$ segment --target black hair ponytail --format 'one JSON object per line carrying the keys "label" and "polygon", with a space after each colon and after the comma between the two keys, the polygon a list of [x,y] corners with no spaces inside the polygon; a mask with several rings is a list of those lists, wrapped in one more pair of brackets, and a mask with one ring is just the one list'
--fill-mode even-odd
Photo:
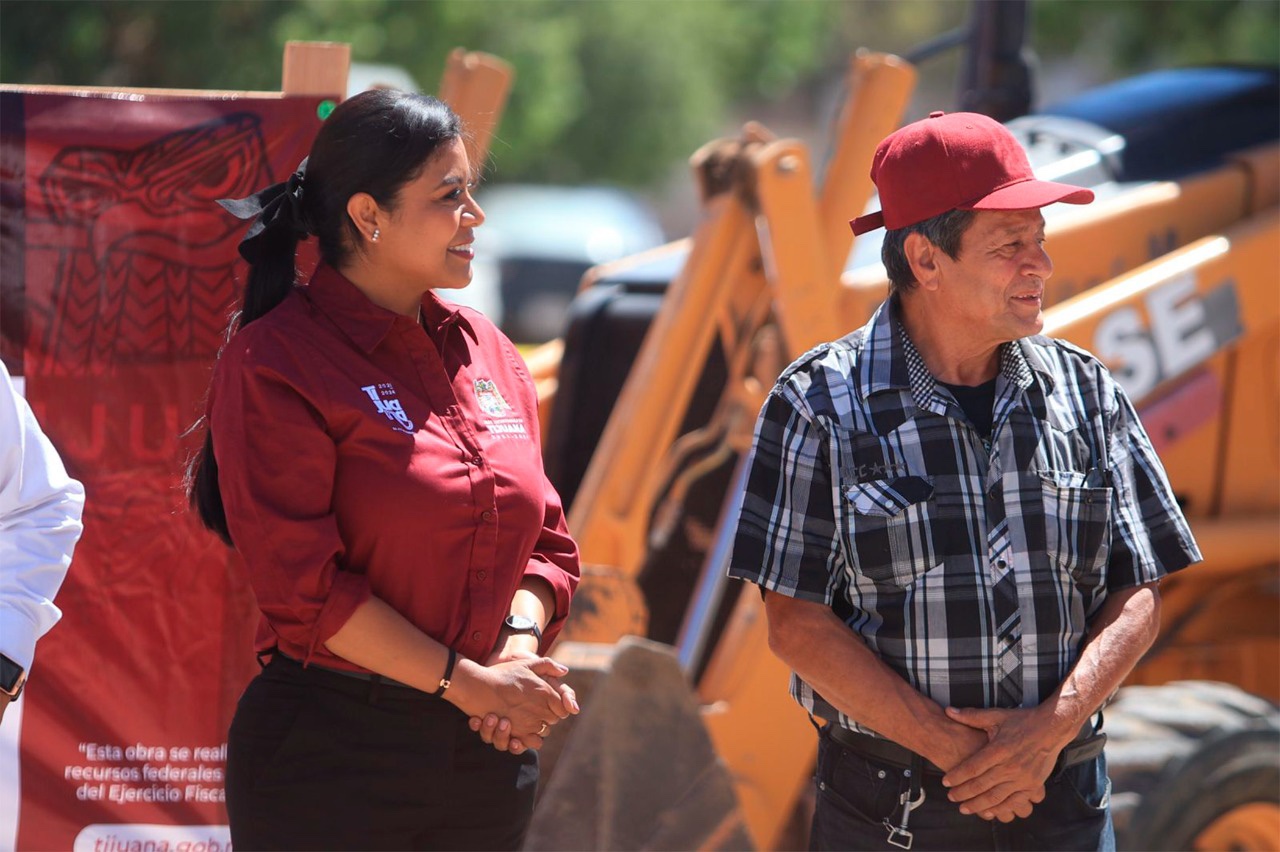
{"label": "black hair ponytail", "polygon": [[[294,231],[281,229],[262,233],[260,249],[252,265],[244,288],[241,309],[231,316],[226,339],[253,321],[262,317],[282,302],[293,288],[295,277],[295,258],[299,237]],[[218,472],[214,449],[212,431],[205,416],[192,426],[192,431],[203,427],[205,432],[203,445],[189,461],[184,480],[190,506],[196,510],[203,524],[229,546],[233,546],[218,483]]]}

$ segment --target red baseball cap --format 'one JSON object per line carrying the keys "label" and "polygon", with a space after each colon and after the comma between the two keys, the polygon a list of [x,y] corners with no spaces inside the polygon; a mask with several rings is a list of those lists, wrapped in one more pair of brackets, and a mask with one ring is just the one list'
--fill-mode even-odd
{"label": "red baseball cap", "polygon": [[874,156],[870,175],[877,188],[883,210],[853,219],[850,224],[856,236],[882,226],[893,231],[953,210],[1017,210],[1038,208],[1057,202],[1087,204],[1095,199],[1092,189],[1035,179],[1025,152],[1009,129],[987,116],[974,113],[946,113],[938,111],[891,134],[880,143]]}

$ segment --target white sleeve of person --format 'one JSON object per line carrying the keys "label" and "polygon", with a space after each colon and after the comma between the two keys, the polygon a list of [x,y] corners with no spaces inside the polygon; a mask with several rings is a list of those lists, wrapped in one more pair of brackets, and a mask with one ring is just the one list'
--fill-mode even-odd
{"label": "white sleeve of person", "polygon": [[69,477],[55,449],[40,428],[28,403],[17,391],[7,370],[0,362],[0,652],[28,670],[32,664],[36,641],[59,620],[62,611],[52,602],[69,568],[72,552],[82,530],[81,517],[84,504],[83,485]]}

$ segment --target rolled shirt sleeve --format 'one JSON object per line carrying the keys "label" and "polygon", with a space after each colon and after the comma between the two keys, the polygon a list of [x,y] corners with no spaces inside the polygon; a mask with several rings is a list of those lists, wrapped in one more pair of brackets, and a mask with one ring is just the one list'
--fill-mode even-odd
{"label": "rolled shirt sleeve", "polygon": [[536,576],[548,583],[553,591],[555,599],[555,612],[543,631],[542,648],[549,647],[559,633],[569,612],[571,598],[580,578],[580,565],[577,545],[567,531],[561,499],[544,474],[545,516],[543,527],[526,567],[524,576]]}
{"label": "rolled shirt sleeve", "polygon": [[52,602],[68,571],[74,549],[83,529],[81,522],[85,496],[82,484],[69,476],[55,448],[39,426],[29,405],[18,393],[6,368],[0,363],[0,652],[27,669],[32,665],[36,642],[61,618],[61,610]]}
{"label": "rolled shirt sleeve", "polygon": [[237,335],[219,362],[210,404],[210,421],[222,495],[231,536],[246,565],[260,609],[284,650],[308,661],[318,648],[337,632],[371,593],[367,577],[343,566],[345,549],[332,506],[337,450],[325,427],[322,401],[312,399],[291,376],[307,367],[299,362],[306,355],[249,326]]}
{"label": "rolled shirt sleeve", "polygon": [[1107,589],[1113,591],[1150,583],[1201,560],[1201,555],[1167,478],[1165,471],[1130,400],[1118,384],[1113,384],[1115,405],[1108,428],[1113,492],[1111,548],[1107,573]]}

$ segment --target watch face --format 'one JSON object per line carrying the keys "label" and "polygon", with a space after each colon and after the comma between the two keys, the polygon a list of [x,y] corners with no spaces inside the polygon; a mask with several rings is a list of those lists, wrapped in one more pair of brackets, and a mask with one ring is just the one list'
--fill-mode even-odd
{"label": "watch face", "polygon": [[522,615],[510,615],[505,619],[505,624],[512,629],[518,631],[537,632],[537,624],[533,619]]}
{"label": "watch face", "polygon": [[22,681],[24,668],[4,655],[0,654],[0,692],[14,695]]}

